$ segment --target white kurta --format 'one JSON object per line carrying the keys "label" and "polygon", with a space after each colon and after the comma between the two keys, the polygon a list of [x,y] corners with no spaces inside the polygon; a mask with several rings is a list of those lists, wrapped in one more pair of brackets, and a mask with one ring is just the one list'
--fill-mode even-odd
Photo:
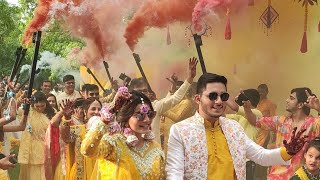
{"label": "white kurta", "polygon": [[160,119],[163,114],[164,113],[175,106],[176,105],[180,103],[188,91],[191,84],[186,80],[175,93],[171,96],[166,97],[160,100],[156,100],[152,102],[152,105],[154,109],[157,113],[155,117],[152,122],[152,129],[155,135],[155,140],[159,143],[161,143],[160,138]]}

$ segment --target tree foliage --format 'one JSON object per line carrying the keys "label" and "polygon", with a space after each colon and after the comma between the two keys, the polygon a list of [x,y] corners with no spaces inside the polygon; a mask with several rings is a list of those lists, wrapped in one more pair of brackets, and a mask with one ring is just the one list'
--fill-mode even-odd
{"label": "tree foliage", "polygon": [[[21,46],[21,42],[25,27],[30,21],[33,17],[33,12],[37,5],[35,0],[19,0],[19,6],[10,5],[4,0],[0,0],[0,46],[1,44],[0,53],[0,71],[4,74],[10,74],[13,65],[15,60],[15,52],[17,47]],[[40,51],[49,51],[57,55],[62,57],[66,57],[71,49],[75,47],[83,47],[84,43],[80,40],[72,37],[69,32],[65,31],[59,26],[59,22],[53,21],[49,26],[43,33],[41,42]],[[28,49],[25,59],[21,64],[31,64],[33,58],[34,50],[34,46],[32,45]],[[51,73],[48,70],[38,73],[38,77],[42,79],[48,79]],[[22,77],[21,80],[22,81],[28,77]]]}

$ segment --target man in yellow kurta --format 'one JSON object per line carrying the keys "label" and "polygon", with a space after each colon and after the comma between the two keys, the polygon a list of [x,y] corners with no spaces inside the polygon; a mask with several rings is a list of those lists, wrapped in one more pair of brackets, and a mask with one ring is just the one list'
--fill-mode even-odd
{"label": "man in yellow kurta", "polygon": [[[260,164],[267,166],[273,164],[290,164],[285,160],[289,160],[291,157],[287,152],[286,148],[280,148],[272,150],[264,149],[255,143],[247,137],[239,123],[235,121],[223,117],[229,95],[226,89],[227,79],[223,76],[209,73],[205,73],[199,79],[197,85],[197,94],[194,99],[199,106],[198,112],[193,116],[185,120],[175,124],[171,128],[168,144],[167,163],[166,167],[167,179],[181,180],[184,179],[231,179],[246,180],[246,158],[250,159]],[[302,145],[296,147],[300,150]]]}
{"label": "man in yellow kurta", "polygon": [[[236,120],[243,128],[245,133],[252,141],[256,142],[256,138],[259,131],[260,130],[256,127],[250,124],[246,118],[245,119],[245,114],[242,100],[249,100],[251,103],[251,107],[252,111],[256,116],[261,117],[262,117],[262,113],[258,110],[254,108],[256,108],[258,103],[259,103],[260,97],[258,91],[255,89],[247,89],[243,91],[236,97],[235,101],[234,101],[229,98],[228,102],[227,100],[227,105],[237,113],[235,114],[227,114],[226,117],[230,119]],[[246,164],[247,168],[246,170],[246,174],[247,180],[253,179],[254,177],[255,167],[256,167],[255,163],[249,160],[248,160]]]}
{"label": "man in yellow kurta", "polygon": [[[165,153],[167,152],[167,145],[169,134],[170,129],[173,124],[190,117],[195,114],[196,109],[196,105],[192,99],[194,94],[196,84],[194,83],[193,83],[190,88],[184,99],[178,104],[174,107],[164,113],[163,118],[161,122],[161,127],[163,139],[162,146]],[[170,94],[172,93],[171,89]]]}
{"label": "man in yellow kurta", "polygon": [[[227,114],[226,117],[233,120],[236,120],[242,127],[247,136],[253,141],[256,142],[256,138],[259,130],[258,128],[250,124],[246,118],[245,119],[245,114],[243,106],[242,107],[243,103],[238,101],[238,97],[240,96],[245,97],[251,102],[251,107],[252,111],[256,116],[261,117],[262,117],[262,113],[258,110],[256,108],[259,101],[260,100],[258,91],[254,89],[247,89],[242,92],[236,97],[235,101],[230,98],[228,99],[227,104],[232,110],[236,112],[235,114]],[[239,104],[235,103],[238,102]]]}

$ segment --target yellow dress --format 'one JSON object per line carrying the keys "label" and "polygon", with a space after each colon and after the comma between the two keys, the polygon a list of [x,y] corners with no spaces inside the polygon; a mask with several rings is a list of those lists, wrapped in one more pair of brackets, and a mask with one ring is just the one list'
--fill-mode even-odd
{"label": "yellow dress", "polygon": [[[0,169],[0,180],[6,180],[10,179],[8,178],[8,174],[6,170],[4,170]],[[4,143],[0,142],[0,152],[3,152],[3,144]]]}
{"label": "yellow dress", "polygon": [[69,180],[89,180],[93,171],[95,160],[93,159],[87,158],[83,156],[80,152],[81,143],[84,138],[86,133],[86,129],[85,125],[75,125],[70,127],[71,138],[75,141],[74,142],[67,145],[66,158],[66,168],[67,166],[66,179]]}
{"label": "yellow dress", "polygon": [[318,179],[316,180],[320,179],[320,174],[314,175],[313,175],[309,172],[308,171],[303,165],[302,167],[300,167],[290,179],[291,180],[311,180]]}
{"label": "yellow dress", "polygon": [[149,141],[145,141],[144,146],[140,149],[133,147],[129,147],[126,143],[126,138],[121,134],[116,134],[111,136],[105,133],[108,127],[104,123],[100,122],[94,125],[89,131],[82,143],[81,148],[82,154],[88,157],[98,159],[97,169],[98,169],[97,179],[108,180],[137,180],[141,179],[145,180],[152,179],[165,179],[164,170],[165,159],[164,158],[164,154],[159,144],[153,140]]}
{"label": "yellow dress", "polygon": [[57,165],[54,175],[54,180],[65,180],[66,179],[62,171],[62,164],[61,159],[60,159]]}
{"label": "yellow dress", "polygon": [[45,144],[44,146],[45,134],[49,124],[49,120],[45,114],[37,112],[31,108],[29,114],[26,129],[22,133],[18,158],[18,162],[21,164],[20,169],[19,180],[45,180],[44,161],[44,152]]}

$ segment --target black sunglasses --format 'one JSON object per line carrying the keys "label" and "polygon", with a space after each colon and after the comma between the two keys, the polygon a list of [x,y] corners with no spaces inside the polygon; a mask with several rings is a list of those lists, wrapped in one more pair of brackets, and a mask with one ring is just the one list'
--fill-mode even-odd
{"label": "black sunglasses", "polygon": [[148,111],[148,113],[144,114],[146,113],[136,112],[135,115],[136,113],[135,117],[136,117],[138,121],[143,121],[147,115],[150,120],[154,118],[156,115],[156,111]]}
{"label": "black sunglasses", "polygon": [[220,96],[221,100],[223,101],[227,101],[229,98],[229,94],[227,93],[226,92],[219,95],[218,93],[214,92],[210,92],[208,96],[211,101],[214,101],[218,99],[218,96]]}

